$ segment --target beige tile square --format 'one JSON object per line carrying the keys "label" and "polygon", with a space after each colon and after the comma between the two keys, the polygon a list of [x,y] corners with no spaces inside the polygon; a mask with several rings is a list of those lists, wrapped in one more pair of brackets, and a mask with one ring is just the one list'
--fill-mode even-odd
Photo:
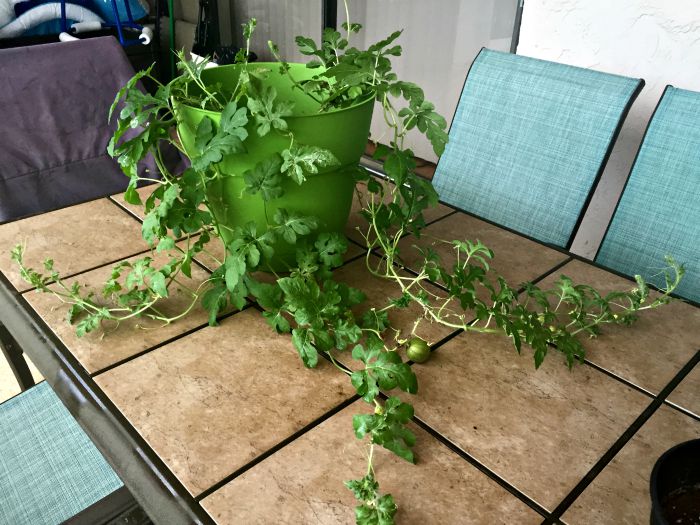
{"label": "beige tile square", "polygon": [[248,309],[224,320],[220,327],[203,329],[124,364],[96,377],[97,383],[193,495],[200,493],[352,396],[354,391],[346,375],[339,372],[323,358],[316,369],[306,369],[293,348],[290,337],[277,335],[254,309]]}
{"label": "beige tile square", "polygon": [[651,511],[649,484],[651,472],[656,461],[665,451],[679,443],[700,437],[700,422],[693,419],[673,409],[661,406],[575,501],[571,507],[563,516],[563,520],[570,525],[648,525]]}
{"label": "beige tile square", "polygon": [[430,246],[440,255],[445,266],[450,269],[456,260],[455,252],[451,243],[452,240],[470,240],[474,242],[478,240],[494,252],[494,258],[489,262],[492,269],[504,277],[511,286],[516,288],[523,282],[533,280],[568,258],[566,254],[557,251],[503,229],[462,213],[456,213],[440,220],[426,227],[419,240],[412,236],[404,238],[399,245],[402,259],[408,267],[418,271],[417,264],[420,256],[414,245],[425,248]]}
{"label": "beige tile square", "polygon": [[587,365],[579,365],[568,371],[562,356],[553,349],[539,370],[535,370],[532,351],[524,348],[521,356],[517,355],[509,340],[501,336],[464,333],[434,351],[430,362],[415,368],[420,391],[416,396],[401,395],[414,404],[417,416],[478,460],[546,508],[552,510],[586,473],[650,402],[647,397]]}
{"label": "beige tile square", "polygon": [[[363,246],[367,246],[364,236],[368,234],[369,225],[364,217],[360,213],[363,207],[372,202],[373,194],[367,191],[366,183],[362,182],[357,185],[351,209],[350,216],[346,228],[346,236]],[[429,223],[453,212],[453,208],[441,204],[435,206],[427,209],[423,213],[426,223]],[[392,202],[388,190],[383,201],[386,203]],[[377,178],[377,181],[387,186],[395,186],[391,183]],[[376,195],[373,198],[378,199]]]}
{"label": "beige tile square", "polygon": [[[219,524],[310,524],[325,525],[354,523],[355,498],[344,486],[342,481],[363,477],[366,469],[366,447],[353,436],[352,415],[368,410],[363,402],[356,402],[313,429],[201,501],[203,505]],[[395,523],[420,525],[429,524],[534,524],[543,521],[539,515],[417,426],[410,425],[417,437],[417,443],[414,450],[418,458],[416,466],[406,462],[380,447],[375,448],[375,470],[382,493],[391,493],[398,507]]]}
{"label": "beige tile square", "polygon": [[[700,309],[678,300],[657,309],[640,312],[638,320],[631,326],[603,325],[599,337],[584,342],[587,358],[592,362],[655,394],[659,393],[700,348]],[[580,261],[572,261],[540,283],[541,287],[551,287],[556,279],[563,275],[570,277],[578,284],[589,284],[604,294],[614,291],[627,291],[636,286],[634,282]],[[695,394],[695,409],[700,411],[700,394]],[[696,383],[696,392],[700,392],[700,383]]]}
{"label": "beige tile square", "polygon": [[146,243],[142,240],[140,224],[112,202],[107,199],[101,199],[24,219],[0,225],[0,269],[14,286],[21,291],[29,289],[30,285],[23,281],[16,265],[10,258],[9,252],[16,244],[26,243],[25,264],[30,267],[43,270],[43,261],[48,258],[53,258],[56,268],[63,275],[69,275],[123,258],[147,249]]}
{"label": "beige tile square", "polygon": [[687,410],[700,417],[700,365],[696,365],[693,370],[689,373],[671,393],[668,397],[667,400]]}
{"label": "beige tile square", "polygon": [[[109,323],[103,323],[103,330],[88,334],[81,338],[76,335],[76,327],[67,323],[68,305],[63,304],[53,295],[36,291],[30,291],[23,294],[29,303],[90,374],[95,372],[196,327],[206,324],[208,320],[208,313],[202,308],[199,299],[190,313],[171,324],[165,325],[160,321],[147,318],[134,318],[120,323],[118,327]],[[163,315],[171,317],[185,311],[192,301],[192,295],[185,287],[194,290],[207,279],[209,274],[192,264],[192,280],[181,274],[178,279],[182,286],[171,287],[171,296],[161,301],[156,307]],[[107,304],[107,300],[102,298],[101,291],[105,281],[109,279],[113,265],[108,265],[75,277],[66,281],[67,285],[77,282],[85,286],[85,291],[95,291],[95,298]],[[169,257],[165,254],[158,254],[154,258],[157,265],[165,264]],[[147,253],[128,259],[132,261],[153,254]]]}

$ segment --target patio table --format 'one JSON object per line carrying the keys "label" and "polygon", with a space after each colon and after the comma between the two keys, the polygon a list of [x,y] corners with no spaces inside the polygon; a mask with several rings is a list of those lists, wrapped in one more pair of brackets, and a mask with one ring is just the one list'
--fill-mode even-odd
{"label": "patio table", "polygon": [[[49,256],[64,276],[96,287],[108,277],[113,263],[149,253],[140,235],[142,214],[118,195],[0,225],[0,318],[155,523],[353,523],[355,500],[342,481],[364,476],[364,446],[352,436],[352,415],[367,410],[344,375],[322,358],[317,369],[305,370],[287,335],[278,335],[266,325],[254,304],[221,315],[219,327],[207,328],[207,313],[199,307],[186,318],[161,328],[147,319],[122,324],[115,332],[78,338],[65,320],[67,309],[50,295],[37,293],[21,280],[7,253],[17,242],[26,242],[26,262],[35,269]],[[380,448],[375,451],[375,465],[383,492],[392,492],[398,505],[397,523],[649,523],[648,477],[655,458],[675,444],[700,435],[700,308],[679,301],[643,315],[633,328],[605,327],[600,338],[586,342],[588,360],[568,371],[562,356],[553,350],[538,371],[528,348],[519,357],[508,340],[500,336],[467,334],[426,323],[419,334],[436,345],[429,363],[413,365],[419,381],[418,395],[399,394],[414,403],[417,465],[411,465]],[[631,287],[630,281],[563,251],[554,249],[441,204],[429,211],[427,232],[441,238],[479,239],[497,253],[493,265],[511,284],[529,280],[548,283],[562,273],[605,290]],[[339,278],[367,292],[369,305],[380,305],[397,292],[365,271],[363,240],[354,227],[361,224],[356,205],[346,231],[352,243]],[[393,325],[408,330],[416,310],[394,312]],[[191,274],[195,283],[206,279],[213,268],[202,258]],[[175,292],[166,307],[174,312],[184,299]],[[425,236],[403,239],[404,246],[429,242]]]}

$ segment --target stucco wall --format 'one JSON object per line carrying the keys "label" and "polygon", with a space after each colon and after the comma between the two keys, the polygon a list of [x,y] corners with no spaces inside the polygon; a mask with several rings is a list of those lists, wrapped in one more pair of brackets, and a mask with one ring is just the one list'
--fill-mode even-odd
{"label": "stucco wall", "polygon": [[[350,14],[352,20],[363,24],[364,29],[356,38],[354,45],[365,47],[385,37],[397,29],[405,30],[398,41],[404,50],[403,56],[391,59],[399,79],[415,82],[425,90],[426,97],[449,122],[453,116],[469,66],[482,46],[509,51],[517,4],[517,0],[442,0],[431,2],[420,0],[353,0],[350,4]],[[437,158],[426,138],[414,130],[408,134],[406,146],[411,148],[417,156],[435,162]],[[385,135],[386,130],[381,113],[375,110],[371,131],[373,139],[386,143],[390,138]],[[338,19],[340,25],[345,19],[344,9],[339,1]]]}
{"label": "stucco wall", "polygon": [[669,84],[682,88],[700,91],[700,0],[525,0],[519,45],[516,53],[645,79],[646,85],[633,107],[627,119],[580,232],[572,250],[585,256],[593,256],[610,218],[642,138],[648,120],[665,86]]}

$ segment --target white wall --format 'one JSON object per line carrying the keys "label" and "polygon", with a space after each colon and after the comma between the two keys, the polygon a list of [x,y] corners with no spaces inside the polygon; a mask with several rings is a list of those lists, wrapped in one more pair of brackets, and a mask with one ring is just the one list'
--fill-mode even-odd
{"label": "white wall", "polygon": [[629,114],[590,208],[572,248],[574,252],[589,257],[593,256],[602,237],[630,169],[648,120],[665,86],[669,84],[682,88],[700,91],[700,0],[525,0],[519,45],[516,53],[524,55],[645,79],[646,85]]}
{"label": "white wall", "polygon": [[299,35],[309,36],[316,41],[320,41],[322,21],[320,0],[233,0],[232,23],[233,41],[241,47],[244,43],[240,25],[252,18],[256,18],[257,24],[251,43],[251,50],[255,52],[261,61],[274,60],[268,48],[267,41],[272,40],[279,46],[281,55],[287,61],[307,62],[309,58],[299,53],[294,38]]}
{"label": "white wall", "polygon": [[[354,0],[349,2],[351,21],[363,24],[363,28],[353,45],[365,47],[387,36],[395,30],[405,29],[398,42],[403,48],[403,57],[392,58],[393,67],[400,79],[417,83],[425,90],[427,100],[434,103],[437,111],[450,121],[455,110],[468,69],[476,55],[483,46],[509,51],[518,0],[442,0],[431,2],[420,0]],[[417,132],[409,135],[407,142],[417,156],[435,162],[437,159],[428,141]],[[375,112],[372,127],[373,139],[384,142],[389,139],[381,134],[386,127],[380,114]],[[338,0],[338,28],[345,19],[342,1]]]}
{"label": "white wall", "polygon": [[[349,0],[351,21],[361,23],[364,27],[360,35],[353,35],[352,45],[363,48],[387,36],[397,29],[405,29],[398,43],[405,49],[402,57],[392,58],[394,68],[400,79],[415,82],[425,89],[427,99],[434,103],[438,112],[450,121],[455,110],[467,70],[482,46],[509,51],[518,0],[439,0],[431,3],[421,0]],[[240,24],[251,17],[257,17],[258,25],[251,47],[263,61],[271,59],[266,42],[272,38],[279,46],[283,57],[290,61],[309,61],[297,52],[294,37],[301,34],[319,40],[321,32],[321,0],[235,0],[232,4],[233,40],[241,45]],[[417,156],[435,162],[437,158],[427,140],[417,132],[412,132],[407,139],[407,146],[412,148]],[[374,140],[385,141],[390,140],[381,134],[386,130],[380,113],[375,111],[371,132]],[[338,28],[345,20],[345,12],[342,0],[338,0]]]}

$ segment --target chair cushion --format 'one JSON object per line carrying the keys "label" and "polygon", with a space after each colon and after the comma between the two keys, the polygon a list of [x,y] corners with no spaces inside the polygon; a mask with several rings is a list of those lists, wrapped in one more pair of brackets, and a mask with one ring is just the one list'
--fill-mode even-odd
{"label": "chair cushion", "polygon": [[[106,156],[106,147],[116,125],[115,119],[108,123],[108,111],[117,91],[133,76],[134,72],[122,48],[113,36],[0,50],[0,76],[3,80],[3,88],[0,93],[0,157],[3,163],[0,172],[0,221],[6,220],[75,203],[118,191],[126,187],[128,180],[123,174],[118,179],[119,164]],[[29,193],[32,187],[43,188],[38,194]],[[100,184],[104,184],[104,191],[94,194]],[[14,211],[11,215],[5,206],[11,206]],[[107,160],[115,166],[107,167]],[[16,186],[22,191],[13,192]]]}
{"label": "chair cushion", "polygon": [[472,64],[450,129],[449,142],[437,166],[434,183],[442,200],[484,218],[557,246],[568,247],[591,192],[604,165],[622,119],[643,82],[639,80],[487,49],[483,49]]}
{"label": "chair cushion", "polygon": [[680,263],[685,265],[686,273],[676,292],[683,297],[700,303],[700,120],[700,93],[675,88],[668,86],[653,116],[620,200],[596,258],[599,263],[629,275],[639,274],[657,286],[665,286],[661,270],[664,266],[664,255],[671,255]]}
{"label": "chair cushion", "polygon": [[10,178],[0,178],[0,222],[8,221],[106,196],[124,191],[128,180],[115,161],[105,154],[92,158],[78,161],[44,170],[27,173]]}
{"label": "chair cushion", "polygon": [[121,481],[46,382],[37,385],[0,405],[0,523],[17,524],[59,524],[123,486]]}

